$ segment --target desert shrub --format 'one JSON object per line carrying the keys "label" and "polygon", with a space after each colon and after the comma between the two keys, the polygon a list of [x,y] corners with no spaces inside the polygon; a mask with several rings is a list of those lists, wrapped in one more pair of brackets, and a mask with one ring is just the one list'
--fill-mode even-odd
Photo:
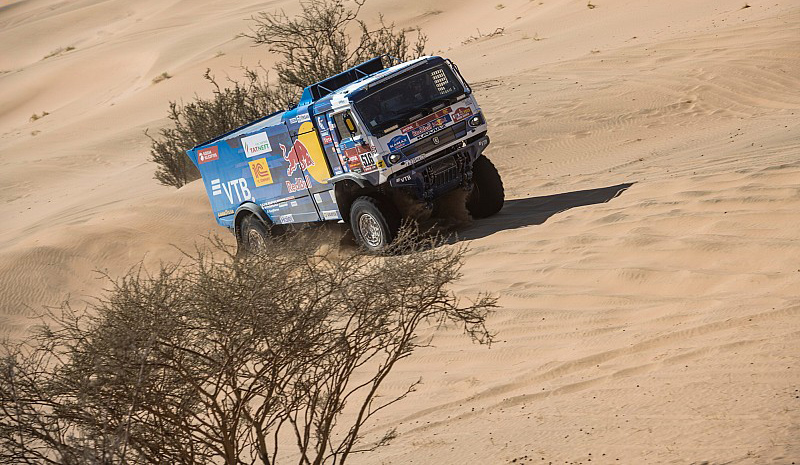
{"label": "desert shrub", "polygon": [[49,115],[50,113],[46,111],[43,111],[41,115],[34,113],[29,119],[30,122],[34,122],[44,117]]}
{"label": "desert shrub", "polygon": [[75,50],[75,46],[69,46],[65,47],[60,47],[52,51],[45,56],[44,55],[43,60],[45,60],[49,58],[56,57],[68,52]]}
{"label": "desert shrub", "polygon": [[174,77],[167,72],[162,72],[162,73],[153,78],[152,81],[153,84],[156,84],[168,79],[172,79],[170,78]]}
{"label": "desert shrub", "polygon": [[[394,24],[386,24],[382,15],[379,19],[379,27],[370,30],[366,23],[357,17],[366,0],[355,0],[355,10],[346,7],[343,0],[301,0],[301,11],[296,17],[289,17],[283,11],[274,13],[263,12],[252,18],[253,24],[249,33],[243,34],[258,44],[266,45],[271,52],[281,55],[284,59],[276,64],[276,70],[281,81],[301,89],[309,85],[341,72],[366,60],[384,54],[402,61],[422,55],[427,39],[419,28],[396,30]],[[412,45],[410,35],[416,31],[416,40]]]}
{"label": "desert shrub", "polygon": [[269,242],[263,256],[236,256],[233,250],[221,245],[187,254],[183,263],[164,265],[153,275],[138,267],[113,283],[107,295],[78,313],[66,305],[50,313],[51,319],[22,345],[4,344],[6,352],[0,362],[0,463],[114,463],[227,464],[296,462],[310,464],[344,464],[352,453],[371,451],[394,438],[395,430],[365,435],[364,428],[376,428],[375,414],[412,393],[417,382],[398,395],[388,397],[379,389],[397,363],[425,344],[418,330],[439,324],[458,324],[473,340],[488,343],[492,337],[483,324],[496,299],[483,295],[463,305],[447,287],[457,278],[465,249],[433,239],[419,240],[404,232],[395,244],[396,255],[381,257],[352,250],[313,245],[318,241],[290,236]]}
{"label": "desert shrub", "polygon": [[151,140],[151,160],[157,164],[155,178],[163,184],[178,188],[191,181],[200,178],[199,171],[187,156],[186,152],[198,143],[215,137],[263,116],[279,108],[285,108],[290,97],[285,85],[269,85],[266,71],[259,68],[254,69],[242,68],[244,77],[241,81],[228,78],[228,87],[222,87],[207,69],[204,77],[213,87],[213,95],[209,98],[195,97],[193,101],[185,104],[171,101],[168,115],[172,126],[160,129],[155,137],[149,136]]}
{"label": "desert shrub", "polygon": [[[161,130],[151,139],[151,160],[158,164],[155,178],[163,184],[178,188],[201,176],[184,152],[197,144],[273,112],[287,108],[296,103],[304,87],[338,73],[375,56],[386,55],[402,60],[422,55],[427,38],[419,30],[396,30],[393,24],[386,24],[381,16],[378,28],[371,29],[357,17],[365,0],[357,0],[355,10],[346,7],[343,0],[310,0],[301,3],[301,13],[291,19],[284,12],[262,13],[252,18],[253,23],[250,32],[242,35],[284,57],[276,66],[277,82],[270,87],[265,70],[245,68],[244,79],[240,81],[228,79],[229,87],[220,87],[207,72],[206,77],[214,87],[214,93],[210,99],[197,97],[188,104],[170,103],[169,118],[172,126]],[[416,41],[412,44],[410,34],[416,31]]]}

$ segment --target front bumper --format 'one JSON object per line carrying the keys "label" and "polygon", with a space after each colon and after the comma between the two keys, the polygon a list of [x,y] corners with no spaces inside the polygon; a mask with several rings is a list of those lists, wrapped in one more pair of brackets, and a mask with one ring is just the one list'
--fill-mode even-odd
{"label": "front bumper", "polygon": [[393,174],[389,179],[389,185],[393,188],[405,189],[411,192],[420,200],[430,202],[445,193],[459,187],[470,188],[472,181],[472,165],[489,144],[489,137],[484,134],[461,148],[446,150],[443,155],[435,156],[429,161],[424,164],[418,165]]}

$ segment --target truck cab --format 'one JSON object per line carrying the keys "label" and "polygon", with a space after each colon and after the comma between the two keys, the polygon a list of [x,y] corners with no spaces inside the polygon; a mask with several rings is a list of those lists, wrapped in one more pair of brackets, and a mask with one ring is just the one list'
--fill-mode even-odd
{"label": "truck cab", "polygon": [[427,56],[388,67],[384,66],[385,57],[378,57],[306,88],[297,107],[273,114],[199,145],[187,152],[200,171],[217,221],[232,230],[241,246],[249,250],[257,250],[266,238],[271,225],[334,220],[348,222],[357,241],[369,250],[378,251],[389,245],[398,231],[402,217],[393,200],[401,194],[429,205],[446,193],[459,188],[469,191],[466,207],[476,219],[498,212],[503,205],[503,189],[499,174],[483,153],[489,143],[486,121],[471,89],[452,62],[441,57]]}

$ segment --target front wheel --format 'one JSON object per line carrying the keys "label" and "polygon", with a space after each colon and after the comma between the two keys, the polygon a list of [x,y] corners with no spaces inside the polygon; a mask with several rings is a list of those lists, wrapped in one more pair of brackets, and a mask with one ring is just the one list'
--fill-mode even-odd
{"label": "front wheel", "polygon": [[473,175],[472,179],[473,183],[472,189],[466,201],[466,207],[470,214],[474,218],[485,218],[495,214],[502,208],[504,201],[504,189],[502,181],[497,170],[491,161],[483,155],[479,155],[472,167]]}
{"label": "front wheel", "polygon": [[253,214],[243,220],[241,228],[241,242],[240,240],[241,251],[247,254],[263,254],[266,250],[269,233],[266,226],[257,218]]}
{"label": "front wheel", "polygon": [[382,250],[392,242],[396,236],[400,225],[400,215],[391,203],[382,199],[366,196],[358,197],[353,203],[350,212],[350,226],[357,243],[364,246],[368,251],[377,252]]}

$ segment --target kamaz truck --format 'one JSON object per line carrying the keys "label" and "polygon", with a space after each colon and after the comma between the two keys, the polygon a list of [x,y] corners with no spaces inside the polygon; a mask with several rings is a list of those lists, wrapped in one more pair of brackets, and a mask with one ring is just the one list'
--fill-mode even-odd
{"label": "kamaz truck", "polygon": [[504,202],[503,186],[496,168],[483,154],[489,143],[486,121],[472,91],[454,63],[441,57],[427,56],[388,67],[383,64],[387,57],[377,57],[304,89],[299,103],[292,109],[275,113],[193,147],[187,154],[200,171],[217,223],[232,230],[241,248],[251,251],[260,249],[274,225],[331,221],[348,222],[356,241],[371,251],[380,251],[392,242],[401,224],[401,214],[394,199],[401,193],[429,206],[445,194],[456,189],[467,190],[466,208],[475,219],[498,213]]}

